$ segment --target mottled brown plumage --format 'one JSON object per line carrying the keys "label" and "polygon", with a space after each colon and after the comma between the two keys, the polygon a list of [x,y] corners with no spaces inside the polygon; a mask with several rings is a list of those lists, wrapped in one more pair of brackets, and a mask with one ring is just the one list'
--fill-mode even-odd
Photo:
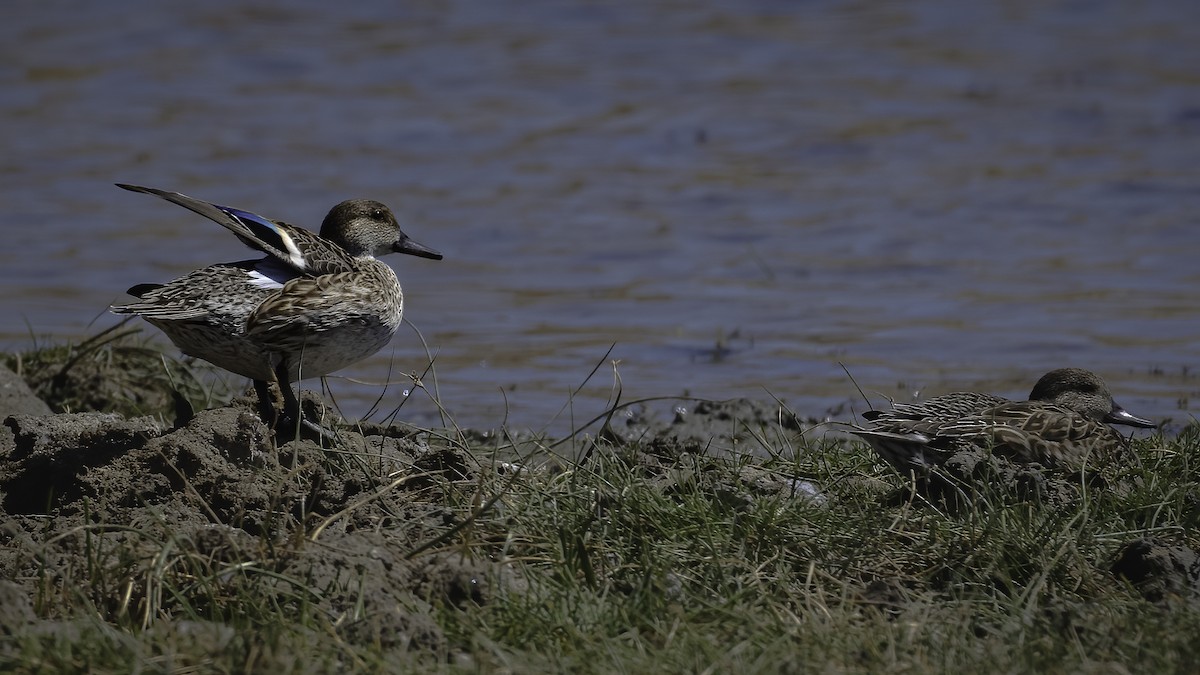
{"label": "mottled brown plumage", "polygon": [[278,381],[290,414],[298,416],[298,405],[289,385],[292,381],[328,374],[374,354],[388,343],[402,321],[403,295],[394,270],[374,257],[395,251],[439,260],[442,255],[407,238],[389,208],[372,200],[349,200],[336,205],[323,220],[320,235],[246,212],[205,202],[177,193],[121,184],[126,189],[159,196],[218,222],[248,245],[268,255],[260,259],[218,264],[197,270],[165,284],[142,284],[129,289],[140,301],[110,308],[114,313],[139,315],[162,330],[183,352],[254,380],[261,396],[265,396],[269,382]]}
{"label": "mottled brown plumage", "polygon": [[867,441],[881,457],[902,471],[923,470],[939,465],[955,453],[974,448],[987,450],[1016,462],[1071,469],[1110,458],[1125,449],[1125,439],[1108,424],[1125,424],[1147,428],[1155,426],[1153,422],[1131,415],[1114,402],[1108,388],[1098,376],[1086,370],[1069,368],[1048,372],[1035,386],[1028,401],[1018,402],[971,392],[951,394],[918,404],[900,405],[893,411],[882,411],[870,416],[872,427],[851,432]]}

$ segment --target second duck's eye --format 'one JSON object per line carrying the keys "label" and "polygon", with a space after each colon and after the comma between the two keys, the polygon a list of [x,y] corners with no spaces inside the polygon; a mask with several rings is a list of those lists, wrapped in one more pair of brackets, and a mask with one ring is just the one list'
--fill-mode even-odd
{"label": "second duck's eye", "polygon": [[383,209],[376,209],[371,212],[372,219],[381,221],[385,220],[384,213]]}

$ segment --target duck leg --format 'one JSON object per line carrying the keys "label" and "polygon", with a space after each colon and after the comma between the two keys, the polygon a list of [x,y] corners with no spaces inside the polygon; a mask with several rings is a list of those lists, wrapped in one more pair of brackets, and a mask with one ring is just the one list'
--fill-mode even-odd
{"label": "duck leg", "polygon": [[279,412],[275,402],[275,397],[271,387],[271,382],[264,380],[254,380],[254,387],[259,400],[260,416],[269,429],[274,430],[279,420]]}
{"label": "duck leg", "polygon": [[297,438],[302,429],[315,435],[316,439],[336,440],[336,433],[316,422],[305,419],[297,395],[292,389],[289,379],[289,371],[284,360],[274,368],[274,374],[284,400],[282,432],[286,436]]}
{"label": "duck leg", "polygon": [[282,415],[276,418],[277,425],[271,425],[277,436],[282,442],[299,438],[300,431],[305,425],[300,403],[290,384],[286,359],[281,359],[273,370],[274,380],[278,387],[283,399]]}
{"label": "duck leg", "polygon": [[275,378],[283,397],[284,402],[284,406],[283,410],[285,418],[297,424],[301,421],[302,415],[299,401],[291,386],[288,375],[288,369],[286,365],[286,360],[282,360],[276,366],[274,370]]}

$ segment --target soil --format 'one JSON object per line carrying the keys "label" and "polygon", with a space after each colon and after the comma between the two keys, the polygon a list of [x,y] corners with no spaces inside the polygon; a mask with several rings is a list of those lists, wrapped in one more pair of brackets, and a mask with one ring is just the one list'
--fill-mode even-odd
{"label": "soil", "polygon": [[[445,651],[447,639],[437,611],[492,602],[501,593],[520,593],[526,587],[519,570],[487,559],[476,559],[442,544],[447,531],[463,524],[449,504],[470,503],[481,471],[496,471],[458,446],[406,427],[339,428],[338,452],[305,438],[276,445],[249,396],[199,413],[174,429],[157,418],[95,412],[53,413],[14,374],[0,369],[0,634],[30,630],[71,633],[80,629],[68,608],[90,603],[100,616],[147,625],[163,601],[154,571],[192,568],[197,579],[210,579],[216,592],[235,592],[212,581],[215,575],[253,568],[277,581],[278,596],[262,602],[305,595],[303,606],[333,619],[343,640],[393,649]],[[773,403],[740,401],[676,410],[669,420],[640,408],[608,421],[601,434],[618,445],[638,441],[648,480],[660,481],[665,491],[679,481],[709,481],[714,494],[736,503],[779,493],[824,503],[820,486],[747,463],[737,479],[703,468],[714,449],[760,454],[773,445],[764,429],[795,436],[801,425]],[[1112,569],[1156,602],[1195,587],[1200,570],[1195,553],[1150,540],[1131,542]],[[166,629],[218,647],[232,638],[232,628],[214,622],[178,621]],[[144,550],[141,560],[113,555],[116,550]],[[73,592],[74,601],[47,602]],[[278,541],[280,550],[263,550]]]}
{"label": "soil", "polygon": [[[343,640],[400,649],[444,650],[446,638],[436,618],[437,609],[491,602],[497,593],[520,592],[525,586],[518,570],[449,550],[440,541],[462,515],[447,505],[470,503],[481,463],[460,447],[404,427],[339,427],[335,452],[308,438],[278,444],[260,417],[254,397],[236,398],[228,405],[178,417],[174,428],[157,417],[127,417],[119,413],[81,412],[55,414],[15,374],[0,365],[0,580],[0,634],[30,629],[77,634],[80,628],[64,608],[92,603],[100,615],[133,622],[152,617],[161,600],[150,575],[129,588],[133,568],[160,565],[195,569],[197,577],[261,559],[280,582],[280,595],[321,591],[308,599],[310,610],[337,619]],[[653,436],[656,451],[644,455],[648,475],[665,486],[684,479],[715,480],[713,490],[733,501],[781,493],[821,501],[819,489],[813,484],[746,465],[741,481],[717,480],[696,461],[715,442],[727,449],[755,450],[752,424],[779,423],[779,406],[734,401],[659,420],[643,409],[622,419],[622,441]],[[186,620],[171,628],[217,647],[231,638],[230,627]],[[85,585],[81,600],[48,602],[48,595],[60,598]],[[142,560],[121,559],[107,552],[144,550]],[[306,394],[305,409],[320,407],[314,395]],[[279,550],[263,551],[264,542],[280,542]]]}
{"label": "soil", "polygon": [[[276,448],[250,397],[194,415],[184,426],[169,429],[154,418],[95,412],[53,414],[16,381],[3,389],[6,415],[0,433],[0,577],[0,635],[32,622],[44,622],[46,630],[77,630],[52,612],[55,604],[41,601],[47,593],[62,594],[81,578],[125,580],[132,561],[111,559],[95,548],[102,536],[107,549],[143,549],[148,556],[170,556],[163,564],[220,569],[221,564],[269,559],[269,573],[282,581],[281,594],[320,588],[309,610],[344,618],[344,637],[390,647],[438,649],[445,639],[431,614],[435,605],[489,602],[497,584],[518,589],[522,583],[515,570],[494,570],[489,563],[448,552],[409,555],[454,525],[454,515],[441,504],[444,486],[471,484],[475,460],[448,448],[430,448],[426,435],[395,429],[378,429],[371,435],[341,430],[340,453],[329,453],[312,440],[294,440]],[[157,601],[152,580],[136,589],[90,587],[87,596],[105,616],[151,616]],[[265,542],[286,542],[284,555],[262,551]],[[212,627],[200,631],[215,641],[223,632]],[[301,544],[286,541],[299,533],[308,538]],[[109,574],[97,573],[96,565],[112,567]]]}

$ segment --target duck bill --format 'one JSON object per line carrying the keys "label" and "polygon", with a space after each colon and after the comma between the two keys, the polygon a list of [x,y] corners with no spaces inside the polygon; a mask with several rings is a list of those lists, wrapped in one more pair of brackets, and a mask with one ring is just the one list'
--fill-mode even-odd
{"label": "duck bill", "polygon": [[1113,410],[1105,416],[1104,420],[1109,423],[1114,424],[1119,424],[1143,428],[1154,428],[1158,425],[1147,419],[1135,416],[1125,410],[1119,406],[1114,406]]}
{"label": "duck bill", "polygon": [[394,245],[393,250],[398,253],[402,253],[435,260],[440,260],[444,257],[440,252],[407,238],[405,238]]}

